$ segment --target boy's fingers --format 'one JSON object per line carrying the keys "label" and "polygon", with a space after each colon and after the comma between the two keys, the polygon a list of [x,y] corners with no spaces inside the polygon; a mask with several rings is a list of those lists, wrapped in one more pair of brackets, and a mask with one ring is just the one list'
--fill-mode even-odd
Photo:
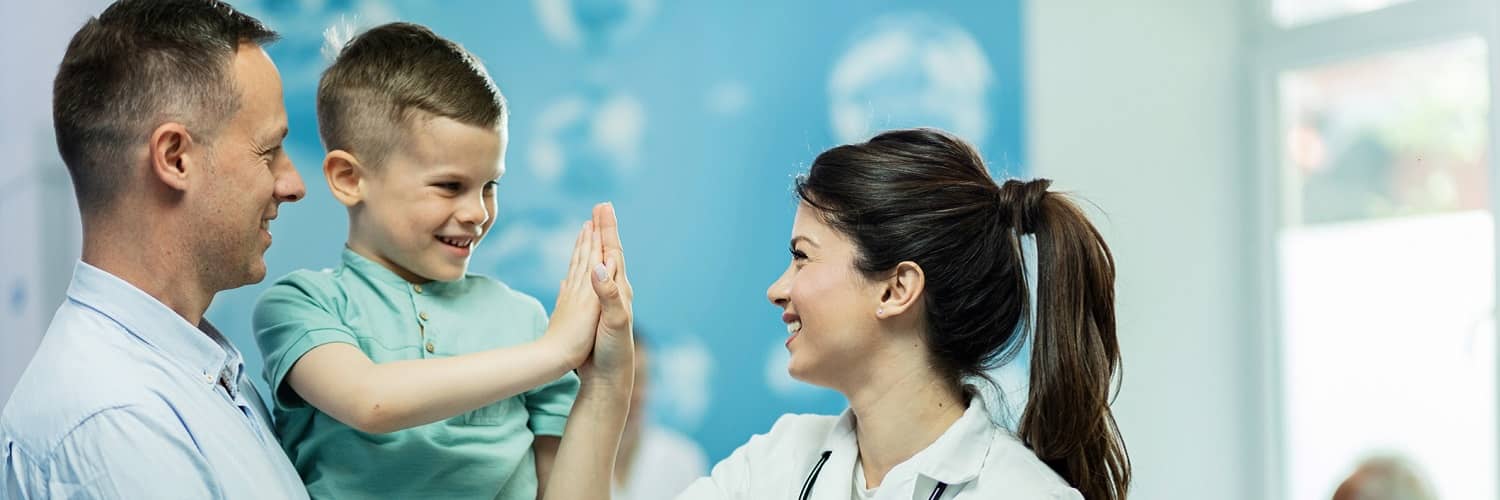
{"label": "boy's fingers", "polygon": [[579,280],[584,279],[585,274],[589,272],[589,256],[593,231],[591,222],[585,222],[580,230],[579,238],[575,244],[573,259],[569,274],[572,279]]}
{"label": "boy's fingers", "polygon": [[565,275],[565,279],[574,277],[578,271],[578,267],[581,260],[579,255],[584,242],[586,225],[585,227],[580,227],[580,231],[575,239],[575,243],[569,265]]}

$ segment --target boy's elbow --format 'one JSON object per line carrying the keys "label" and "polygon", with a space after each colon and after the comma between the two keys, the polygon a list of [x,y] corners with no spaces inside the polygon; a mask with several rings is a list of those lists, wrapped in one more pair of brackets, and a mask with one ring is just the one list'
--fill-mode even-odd
{"label": "boy's elbow", "polygon": [[346,424],[364,433],[371,434],[383,434],[397,431],[404,428],[401,424],[401,413],[389,403],[380,398],[368,398],[358,404],[357,409]]}

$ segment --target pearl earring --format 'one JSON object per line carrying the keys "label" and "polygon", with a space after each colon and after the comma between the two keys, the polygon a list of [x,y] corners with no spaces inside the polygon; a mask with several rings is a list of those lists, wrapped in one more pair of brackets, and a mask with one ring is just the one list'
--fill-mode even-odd
{"label": "pearl earring", "polygon": [[883,316],[883,308],[878,308],[877,311],[877,317],[879,317]]}

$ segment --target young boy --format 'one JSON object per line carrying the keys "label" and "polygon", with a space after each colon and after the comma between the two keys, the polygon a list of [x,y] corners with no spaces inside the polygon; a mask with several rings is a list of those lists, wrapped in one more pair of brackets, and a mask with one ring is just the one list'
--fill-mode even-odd
{"label": "young boy", "polygon": [[504,171],[503,157],[508,135],[506,102],[480,63],[462,47],[418,25],[392,22],[351,39],[320,81],[317,104],[320,133],[327,150],[322,169],[334,197],[349,210],[349,235],[339,268],[326,272],[296,271],[278,281],[259,299],[254,316],[256,340],[265,358],[267,379],[274,393],[275,430],[313,498],[437,498],[534,499],[543,486],[580,381],[569,371],[584,364],[594,344],[601,308],[590,280],[600,259],[600,237],[589,222],[582,229],[550,323],[540,303],[496,280],[465,273],[470,253],[488,232],[496,216],[495,185]]}

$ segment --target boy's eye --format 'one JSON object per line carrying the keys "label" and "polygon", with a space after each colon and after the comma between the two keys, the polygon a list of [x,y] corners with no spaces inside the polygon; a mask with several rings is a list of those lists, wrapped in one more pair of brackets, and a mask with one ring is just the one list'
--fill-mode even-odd
{"label": "boy's eye", "polygon": [[442,182],[434,184],[434,186],[445,190],[452,191],[457,191],[461,188],[461,184],[457,182]]}
{"label": "boy's eye", "polygon": [[495,191],[498,185],[497,181],[490,181],[484,185],[484,192],[491,192]]}

